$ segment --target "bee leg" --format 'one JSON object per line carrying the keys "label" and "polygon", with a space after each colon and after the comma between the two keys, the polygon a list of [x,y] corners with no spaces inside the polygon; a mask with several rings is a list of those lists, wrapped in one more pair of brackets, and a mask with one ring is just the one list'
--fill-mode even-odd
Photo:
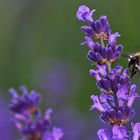
{"label": "bee leg", "polygon": [[133,75],[135,75],[136,74],[135,65],[133,65],[131,70],[130,73],[131,73],[130,76],[132,79]]}
{"label": "bee leg", "polygon": [[136,67],[140,77],[140,65],[139,67],[136,63],[136,66],[134,67]]}
{"label": "bee leg", "polygon": [[130,67],[131,69],[131,63],[129,61],[128,66],[128,67],[131,71]]}
{"label": "bee leg", "polygon": [[133,71],[130,76],[132,78],[136,73],[136,71]]}

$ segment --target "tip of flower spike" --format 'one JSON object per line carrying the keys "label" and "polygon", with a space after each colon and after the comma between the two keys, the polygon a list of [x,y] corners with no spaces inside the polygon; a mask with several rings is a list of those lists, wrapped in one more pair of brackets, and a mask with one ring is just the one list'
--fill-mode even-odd
{"label": "tip of flower spike", "polygon": [[79,6],[79,7],[76,14],[77,19],[82,21],[85,22],[87,21],[92,22],[93,21],[92,16],[95,11],[95,8],[94,10],[90,10],[86,5],[83,5]]}
{"label": "tip of flower spike", "polygon": [[22,112],[35,113],[37,110],[37,105],[39,104],[41,96],[40,98],[40,96],[37,92],[33,91],[29,92],[29,94],[27,93],[27,89],[23,86],[21,87],[20,88],[20,89],[22,93],[22,95],[20,96],[15,89],[11,88],[9,91],[10,95],[11,93],[12,98],[11,102],[9,106],[11,111],[15,113],[24,113]]}
{"label": "tip of flower spike", "polygon": [[13,98],[17,98],[18,96],[18,95],[15,89],[14,88],[10,88],[9,91],[10,94]]}
{"label": "tip of flower spike", "polygon": [[23,85],[19,87],[19,88],[22,93],[22,94],[26,95],[28,91],[27,92],[27,88]]}

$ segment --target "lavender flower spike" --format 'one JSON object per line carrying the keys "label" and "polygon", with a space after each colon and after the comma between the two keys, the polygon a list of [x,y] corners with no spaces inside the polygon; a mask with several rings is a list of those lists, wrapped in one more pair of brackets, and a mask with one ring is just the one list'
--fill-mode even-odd
{"label": "lavender flower spike", "polygon": [[88,21],[89,25],[82,26],[82,29],[85,34],[85,41],[82,45],[86,44],[89,48],[88,55],[88,59],[98,68],[93,70],[93,68],[89,70],[90,75],[96,79],[96,85],[98,86],[100,93],[99,95],[92,95],[91,98],[93,102],[90,110],[97,109],[100,113],[100,117],[101,121],[112,126],[112,133],[105,129],[100,129],[97,134],[100,140],[140,140],[140,123],[132,124],[132,131],[127,131],[127,129],[123,126],[131,121],[130,120],[135,116],[135,112],[132,106],[135,100],[139,96],[137,92],[137,88],[135,84],[131,84],[130,79],[131,81],[128,68],[123,70],[123,67],[117,64],[113,69],[112,64],[116,63],[118,59],[120,59],[121,54],[123,47],[122,45],[117,45],[117,38],[121,36],[118,32],[112,33],[106,16],[100,16],[100,18],[96,20],[88,20],[87,17],[89,17],[90,10],[87,6],[83,11],[82,7],[84,6],[80,6],[77,13],[79,14],[78,19],[84,21]]}
{"label": "lavender flower spike", "polygon": [[19,96],[15,89],[10,89],[9,91],[12,97],[11,103],[10,104],[10,108],[14,115],[13,119],[12,119],[15,124],[16,127],[18,128],[22,135],[24,140],[61,140],[63,136],[63,133],[61,129],[60,128],[56,128],[54,127],[51,131],[50,128],[50,123],[52,111],[52,109],[48,109],[45,113],[44,117],[42,117],[40,110],[38,106],[40,99],[40,95],[34,91],[31,91],[29,94],[27,90],[23,85],[20,89],[23,95]]}
{"label": "lavender flower spike", "polygon": [[33,91],[29,92],[27,91],[26,87],[22,86],[20,88],[22,95],[20,96],[15,89],[11,88],[9,91],[10,95],[11,93],[12,98],[11,102],[9,106],[12,111],[16,113],[20,113],[35,112],[37,109],[37,105],[39,104],[40,100],[40,96],[37,92]]}

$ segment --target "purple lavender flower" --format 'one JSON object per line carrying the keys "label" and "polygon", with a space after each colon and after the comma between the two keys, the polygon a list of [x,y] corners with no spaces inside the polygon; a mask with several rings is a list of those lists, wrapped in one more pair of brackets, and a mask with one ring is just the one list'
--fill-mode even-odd
{"label": "purple lavender flower", "polygon": [[50,116],[52,112],[52,110],[50,109],[48,109],[45,114],[45,117],[43,118],[39,115],[41,114],[37,114],[34,116],[34,120],[33,121],[31,117],[28,117],[16,114],[15,117],[15,123],[16,127],[20,130],[25,139],[30,140],[41,140],[39,139],[46,140],[60,140],[62,138],[63,134],[61,129],[59,128],[53,128],[52,133],[49,129],[50,125]]}
{"label": "purple lavender flower", "polygon": [[136,124],[132,123],[133,136],[133,140],[139,140],[140,136],[140,123],[134,123]]}
{"label": "purple lavender flower", "polygon": [[97,133],[98,136],[100,140],[129,140],[127,139],[132,140],[139,140],[140,136],[140,123],[132,123],[132,131],[129,131],[125,128],[127,127],[122,126],[118,126],[118,125],[113,126],[112,130],[112,134],[109,130],[105,129],[99,129]]}
{"label": "purple lavender flower", "polygon": [[[87,25],[83,26],[82,27],[83,32],[84,30],[85,35],[85,39],[86,41],[81,45],[86,44],[89,46],[90,50],[88,53],[88,58],[92,61],[97,63],[98,64],[102,64],[113,63],[117,61],[120,56],[122,50],[122,46],[120,45],[116,45],[116,38],[120,36],[117,32],[112,34],[109,25],[108,21],[106,16],[101,16],[98,20],[94,21],[93,18],[91,21],[91,17],[90,15],[90,20],[87,20],[87,16],[88,18],[90,14],[91,16],[91,12],[90,9],[86,6],[85,5],[83,6],[84,5],[80,6],[77,12],[77,18],[80,20],[85,21],[89,21],[90,25],[88,27]],[[98,43],[93,41],[94,38],[102,40],[101,41],[101,45]],[[108,40],[108,43],[105,45],[103,41],[104,40]]]}
{"label": "purple lavender flower", "polygon": [[127,94],[130,87],[130,81],[128,73],[128,69],[125,69],[122,73],[122,67],[118,65],[115,65],[117,66],[109,71],[109,75],[106,75],[99,80],[97,82],[98,87],[99,87],[101,92],[103,93],[110,94],[116,93],[118,96],[122,96],[122,95],[126,96],[123,94]]}
{"label": "purple lavender flower", "polygon": [[116,62],[119,58],[122,50],[122,45],[113,45],[113,46],[108,44],[106,47],[99,44],[100,43],[95,42],[93,45],[91,50],[89,50],[88,55],[89,60],[93,61],[91,62],[96,62],[96,63],[101,65],[102,64],[108,64]]}
{"label": "purple lavender flower", "polygon": [[[17,129],[21,130],[22,134],[29,139],[40,139],[44,133],[45,132],[46,132],[49,126],[50,117],[52,110],[48,109],[50,110],[47,110],[47,113],[46,113],[44,118],[41,117],[40,114],[36,114],[35,117],[35,118],[33,121],[31,118],[27,118],[23,116],[18,116],[18,115],[16,116],[17,122],[16,124],[18,125],[16,125],[17,127],[20,122],[20,125],[21,126]],[[21,124],[20,121],[21,122],[22,122]]]}
{"label": "purple lavender flower", "polygon": [[9,90],[11,95],[12,95],[12,99],[10,104],[10,108],[11,110],[14,114],[13,120],[15,124],[15,125],[20,131],[23,136],[23,139],[28,140],[60,140],[63,136],[63,134],[60,128],[53,128],[52,132],[50,129],[50,120],[52,112],[52,109],[48,109],[45,113],[45,115],[43,118],[40,111],[39,112],[38,104],[40,100],[40,95],[34,91],[28,93],[26,88],[23,86],[19,88],[22,92],[22,97],[21,95],[20,97],[14,89],[11,89]]}
{"label": "purple lavender flower", "polygon": [[10,104],[10,108],[13,112],[18,113],[22,113],[33,112],[37,111],[37,105],[39,104],[40,100],[40,95],[36,92],[34,91],[28,92],[25,86],[21,86],[20,89],[20,90],[22,94],[22,96],[19,95],[15,89],[11,88],[9,91],[10,95],[11,93],[12,99]]}
{"label": "purple lavender flower", "polygon": [[93,38],[107,40],[108,38],[110,41],[111,43],[112,39],[113,38],[119,37],[119,35],[117,33],[112,36],[110,36],[111,38],[109,39],[109,35],[111,35],[111,29],[110,29],[108,21],[106,16],[101,16],[98,20],[94,21],[92,17],[92,16],[95,11],[96,10],[90,10],[87,6],[83,5],[79,7],[77,12],[76,15],[79,21],[80,20],[81,20],[85,22],[86,21],[88,21],[90,25],[88,26],[86,25],[81,27],[86,36]]}
{"label": "purple lavender flower", "polygon": [[128,132],[126,128],[122,126],[119,126],[115,125],[114,127],[113,125],[112,132],[113,133],[110,132],[106,129],[99,129],[97,133],[98,136],[100,140],[128,140]]}
{"label": "purple lavender flower", "polygon": [[91,69],[89,72],[91,76],[96,77],[94,78],[98,81],[102,79],[102,77],[106,77],[107,74],[106,69],[106,65],[97,65],[98,70],[97,68],[97,70]]}
{"label": "purple lavender flower", "polygon": [[98,20],[94,21],[92,21],[90,22],[90,26],[88,26],[86,25],[81,27],[86,36],[88,36],[92,38],[101,39],[107,40],[109,36],[110,33],[111,35],[111,31],[109,27],[108,21],[106,16],[101,16]]}
{"label": "purple lavender flower", "polygon": [[111,140],[111,135],[107,129],[99,129],[97,133],[98,136],[100,140]]}
{"label": "purple lavender flower", "polygon": [[122,126],[116,126],[118,125],[114,126],[112,129],[113,137],[114,140],[127,140],[128,138],[128,132],[126,128]]}
{"label": "purple lavender flower", "polygon": [[90,10],[87,6],[83,5],[81,5],[78,10],[76,14],[77,18],[80,20],[85,21],[83,22],[87,21],[92,22],[93,21],[92,16],[95,11],[96,10]]}
{"label": "purple lavender flower", "polygon": [[[100,112],[101,112],[100,118],[103,122],[113,125],[123,125],[127,123],[130,119],[132,119],[135,113],[133,109],[130,107],[129,107],[126,105],[123,106],[119,105],[116,107],[115,102],[112,95],[101,94],[100,97],[92,95],[91,97],[94,103],[91,107],[91,111],[92,109],[96,109]],[[118,100],[117,101],[118,103]],[[124,105],[124,102],[123,103]]]}
{"label": "purple lavender flower", "polygon": [[99,77],[95,76],[98,81],[97,80],[97,84],[100,89],[101,93],[99,97],[97,96],[92,95],[91,98],[92,99],[94,103],[91,108],[92,109],[96,108],[97,110],[101,112],[101,117],[100,115],[101,120],[109,124],[114,125],[121,125],[125,124],[131,119],[132,119],[135,113],[133,109],[132,110],[132,105],[134,101],[137,96],[136,87],[134,84],[130,86],[130,82],[127,69],[122,72],[122,67],[118,65],[113,69],[112,69],[109,71],[109,75],[104,74],[104,77]]}
{"label": "purple lavender flower", "polygon": [[[116,63],[116,62],[120,57],[122,49],[122,45],[117,45],[117,37],[121,37],[118,32],[112,33],[106,16],[102,16],[95,21],[92,19],[91,12],[89,8],[85,6],[80,6],[77,13],[77,18],[80,20],[89,22],[89,25],[82,26],[82,30],[84,31],[85,35],[85,42],[80,45],[87,44],[90,49],[88,53],[88,59],[92,61],[96,65],[97,69],[90,69],[90,75],[94,77],[97,81],[97,85],[101,91],[99,96],[92,95],[91,98],[94,102],[92,106],[91,105],[91,110],[96,109],[101,113],[100,118],[102,121],[112,126],[112,134],[106,129],[100,129],[97,134],[100,140],[126,140],[129,138],[134,140],[138,140],[140,137],[140,123],[133,124],[132,127],[133,131],[129,132],[123,125],[127,124],[134,116],[135,112],[132,107],[136,97],[138,97],[136,90],[136,85],[131,83],[128,69],[123,70],[122,66],[118,65],[111,69],[112,63]],[[94,39],[100,39],[100,42],[96,42]],[[104,40],[107,40],[105,44]]]}
{"label": "purple lavender flower", "polygon": [[114,33],[109,35],[108,42],[108,46],[112,46],[116,45],[116,41],[117,37],[120,37],[120,34],[117,32]]}
{"label": "purple lavender flower", "polygon": [[[88,55],[88,59],[92,61],[97,67],[97,69],[91,69],[90,71],[90,75],[94,77],[97,81],[96,83],[100,90],[100,95],[98,96],[92,95],[91,98],[94,102],[90,110],[96,109],[101,113],[100,118],[102,121],[112,126],[112,133],[111,133],[106,129],[100,129],[97,134],[100,140],[129,140],[127,139],[134,140],[138,140],[140,136],[140,123],[133,124],[132,127],[133,131],[127,131],[127,130],[123,125],[127,124],[134,116],[135,112],[132,107],[136,97],[139,97],[137,92],[136,89],[136,85],[131,83],[128,69],[123,70],[122,66],[118,65],[117,64],[114,68],[110,68],[112,67],[112,63],[116,63],[116,62],[120,57],[122,49],[122,45],[117,45],[117,37],[121,36],[117,32],[113,33],[112,33],[106,16],[101,16],[98,20],[94,21],[95,20],[85,20],[89,22],[89,26],[82,26],[82,30],[85,32],[85,42],[81,44],[87,44],[90,50],[89,49]],[[100,39],[100,42],[96,42],[95,39]],[[87,8],[88,10],[86,11],[90,12],[89,8]],[[105,45],[104,39],[105,40],[107,40]],[[85,11],[81,9],[82,13]]]}
{"label": "purple lavender flower", "polygon": [[61,129],[60,128],[56,128],[54,127],[52,131],[53,132],[46,132],[43,137],[42,140],[59,140],[63,137],[63,133]]}

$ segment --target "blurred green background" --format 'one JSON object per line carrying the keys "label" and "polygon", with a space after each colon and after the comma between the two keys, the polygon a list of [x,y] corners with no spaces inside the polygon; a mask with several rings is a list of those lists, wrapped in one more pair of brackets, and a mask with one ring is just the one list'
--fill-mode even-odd
{"label": "blurred green background", "polygon": [[[113,32],[119,32],[122,36],[118,39],[118,43],[121,43],[124,47],[124,52],[128,53],[132,52],[140,51],[140,0],[131,1],[133,0],[54,0],[0,0],[0,16],[1,20],[0,25],[0,88],[2,96],[8,100],[9,100],[8,89],[12,87],[18,88],[19,85],[26,85],[30,90],[34,89],[40,92],[43,97],[42,108],[51,107],[58,112],[65,110],[71,114],[70,110],[80,118],[82,117],[85,122],[84,126],[87,128],[81,131],[85,131],[93,138],[96,133],[97,129],[88,131],[94,126],[94,119],[98,116],[96,111],[89,112],[88,110],[91,104],[90,96],[93,94],[99,94],[98,89],[95,84],[95,80],[89,76],[88,71],[92,66],[86,57],[88,49],[79,45],[84,39],[84,35],[79,27],[84,24],[76,19],[75,14],[79,5],[84,4],[88,6],[92,9],[96,9],[96,13],[94,19],[96,19],[101,15],[107,15],[111,28]],[[127,58],[121,58],[120,63],[125,67],[127,67]],[[140,78],[135,77],[133,81],[140,85],[139,80]],[[77,133],[85,140],[86,138],[82,137],[83,132]],[[81,138],[78,137],[74,139]]]}

